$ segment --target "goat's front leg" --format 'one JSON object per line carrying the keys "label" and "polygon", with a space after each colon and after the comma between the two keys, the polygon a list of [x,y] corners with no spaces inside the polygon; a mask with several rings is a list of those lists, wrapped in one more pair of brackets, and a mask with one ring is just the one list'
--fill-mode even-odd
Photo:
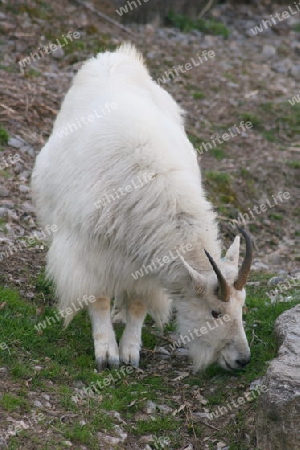
{"label": "goat's front leg", "polygon": [[111,321],[110,306],[110,299],[104,297],[102,298],[98,298],[95,303],[90,304],[89,309],[92,324],[94,343],[96,361],[99,372],[100,371],[107,367],[108,364],[110,368],[119,368],[119,355],[118,346],[115,337],[115,335]]}
{"label": "goat's front leg", "polygon": [[130,364],[138,368],[139,364],[141,343],[141,336],[142,326],[147,313],[147,309],[145,304],[141,300],[128,299],[126,303],[126,326],[121,339],[120,344],[120,359],[126,364]]}

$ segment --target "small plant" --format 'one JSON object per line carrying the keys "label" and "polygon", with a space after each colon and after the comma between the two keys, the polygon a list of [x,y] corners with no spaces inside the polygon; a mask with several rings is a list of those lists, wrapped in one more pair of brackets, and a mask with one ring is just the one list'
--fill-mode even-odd
{"label": "small plant", "polygon": [[2,127],[0,125],[0,145],[6,145],[8,143],[9,135],[7,131]]}
{"label": "small plant", "polygon": [[294,161],[288,161],[287,164],[290,168],[297,169],[299,169],[300,167],[300,161],[296,160]]}
{"label": "small plant", "polygon": [[223,149],[217,148],[215,148],[209,151],[211,152],[208,152],[218,160],[221,160],[226,158],[227,156]]}
{"label": "small plant", "polygon": [[192,95],[194,99],[201,99],[205,98],[205,94],[204,96],[203,92],[199,91],[192,94]]}

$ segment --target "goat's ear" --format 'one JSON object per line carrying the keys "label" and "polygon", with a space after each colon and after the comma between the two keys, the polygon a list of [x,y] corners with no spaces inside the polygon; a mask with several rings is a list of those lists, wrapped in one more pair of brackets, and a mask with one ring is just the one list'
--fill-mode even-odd
{"label": "goat's ear", "polygon": [[227,251],[226,254],[225,258],[231,262],[235,265],[238,266],[239,255],[240,243],[240,237],[238,236],[236,236],[233,242]]}
{"label": "goat's ear", "polygon": [[204,293],[206,289],[206,282],[205,277],[197,272],[179,253],[180,258],[188,272],[191,278],[191,282],[193,283],[193,288],[195,292],[199,295],[205,294]]}

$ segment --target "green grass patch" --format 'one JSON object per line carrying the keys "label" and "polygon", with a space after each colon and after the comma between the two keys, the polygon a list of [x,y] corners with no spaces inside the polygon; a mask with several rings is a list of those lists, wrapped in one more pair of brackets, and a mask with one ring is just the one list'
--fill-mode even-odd
{"label": "green grass patch", "polygon": [[230,32],[226,26],[222,23],[218,21],[214,20],[210,20],[194,19],[190,17],[175,13],[171,11],[167,16],[167,20],[168,24],[177,28],[184,32],[189,32],[193,30],[197,30],[207,34],[220,35],[226,38],[230,35]]}
{"label": "green grass patch", "polygon": [[[162,373],[146,372],[152,363],[152,348],[159,343],[159,339],[154,336],[152,320],[148,318],[143,329],[143,353],[141,361],[142,372],[132,369],[119,377],[120,372],[105,370],[101,374],[95,373],[94,354],[90,321],[87,314],[81,312],[65,331],[60,320],[38,332],[34,326],[48,316],[55,316],[55,309],[49,306],[52,295],[52,286],[48,284],[43,274],[39,276],[36,282],[37,291],[47,298],[42,301],[45,309],[42,315],[37,315],[36,310],[41,304],[42,299],[38,294],[34,301],[29,302],[22,299],[16,291],[0,287],[0,303],[6,302],[1,311],[0,329],[1,340],[7,344],[8,350],[0,350],[1,364],[7,367],[16,387],[15,392],[5,392],[0,399],[0,408],[10,413],[28,411],[32,408],[26,393],[30,381],[30,390],[41,390],[55,396],[59,408],[74,415],[73,421],[57,421],[53,424],[65,441],[69,440],[76,446],[84,445],[93,450],[99,449],[99,432],[113,435],[116,422],[113,415],[116,410],[127,423],[121,426],[132,435],[139,437],[149,433],[158,438],[164,436],[170,440],[172,448],[185,443],[181,441],[183,429],[195,435],[200,441],[203,434],[203,424],[192,424],[187,418],[186,412],[182,411],[175,416],[165,415],[157,410],[152,419],[144,420],[135,415],[143,413],[147,401],[152,399],[157,405],[165,404],[176,410],[181,403],[174,402],[174,392],[185,392],[186,400],[193,395],[193,389],[204,389],[210,412],[219,406],[228,403],[229,399],[242,396],[249,383],[266,373],[267,363],[277,355],[278,343],[273,332],[275,319],[284,311],[300,302],[299,294],[294,287],[287,294],[294,298],[293,302],[272,304],[265,292],[268,292],[267,282],[271,275],[254,275],[253,280],[261,282],[259,286],[248,286],[247,291],[247,299],[244,311],[245,328],[252,354],[251,362],[245,369],[232,373],[226,372],[216,366],[209,367],[204,373],[192,374],[180,382],[173,383],[167,380],[177,377],[176,364],[174,360],[174,372]],[[230,421],[222,431],[223,438],[236,446],[232,448],[251,448],[243,445],[243,433],[238,433],[237,428],[232,426],[234,421]],[[75,403],[72,397],[78,394],[76,386],[87,388],[97,381],[103,385],[95,397],[83,396],[79,404]],[[230,182],[229,174],[208,173],[208,179],[220,186],[227,186]],[[241,407],[234,420],[239,422],[242,430],[246,431],[245,411]],[[10,441],[11,448],[17,448],[18,437],[13,437]],[[28,436],[22,432],[22,439],[31,439],[30,432]],[[113,381],[108,386],[103,383],[112,377]],[[167,329],[174,330],[174,322]],[[182,387],[189,384],[190,388]]]}
{"label": "green grass patch", "polygon": [[255,114],[253,113],[247,113],[249,112],[240,114],[240,119],[244,121],[245,122],[251,122],[253,126],[253,128],[258,128],[260,127],[262,123],[262,119]]}
{"label": "green grass patch", "polygon": [[292,168],[295,169],[299,169],[300,167],[300,161],[296,160],[292,161],[288,161],[286,162],[287,166]]}
{"label": "green grass patch", "polygon": [[227,173],[210,170],[206,172],[204,176],[205,182],[208,188],[209,194],[213,203],[218,205],[223,204],[229,204],[233,205],[237,207],[238,203],[236,193],[233,188],[231,182],[231,176]]}
{"label": "green grass patch", "polygon": [[17,410],[24,409],[28,410],[28,404],[26,400],[24,398],[16,396],[15,394],[5,393],[4,393],[0,399],[0,406],[2,406],[6,411],[11,412]]}
{"label": "green grass patch", "polygon": [[300,23],[298,23],[293,26],[293,31],[300,32]]}
{"label": "green grass patch", "polygon": [[211,154],[215,159],[220,160],[225,159],[227,156],[226,152],[223,150],[217,147],[218,148],[214,148],[210,150],[209,149],[209,154]]}
{"label": "green grass patch", "polygon": [[0,127],[0,145],[7,145],[9,139],[9,135],[6,129],[1,126]]}
{"label": "green grass patch", "polygon": [[205,98],[205,96],[203,92],[199,91],[196,92],[192,94],[193,98],[199,100],[197,99],[201,99]]}

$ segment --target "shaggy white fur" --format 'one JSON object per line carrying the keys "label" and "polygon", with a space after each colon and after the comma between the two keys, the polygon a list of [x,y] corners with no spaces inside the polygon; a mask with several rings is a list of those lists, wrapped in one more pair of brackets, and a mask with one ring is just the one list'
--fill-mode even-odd
{"label": "shaggy white fur", "polygon": [[[41,225],[54,224],[59,228],[52,239],[47,259],[47,273],[55,282],[60,308],[66,310],[72,303],[78,305],[84,295],[94,296],[99,300],[89,308],[92,318],[96,358],[101,369],[107,362],[112,366],[118,365],[118,351],[111,322],[107,312],[110,307],[109,299],[118,298],[118,306],[126,317],[127,324],[120,346],[120,356],[123,361],[138,365],[142,323],[147,311],[151,312],[161,326],[168,318],[172,298],[177,309],[180,331],[184,334],[209,322],[213,324],[212,309],[230,315],[230,321],[219,328],[193,340],[189,346],[196,368],[202,368],[217,360],[224,366],[238,367],[235,360],[249,360],[249,349],[242,324],[242,309],[245,293],[231,288],[232,297],[229,303],[222,302],[216,297],[217,278],[204,252],[204,247],[220,267],[228,281],[232,284],[238,272],[239,237],[228,252],[229,261],[222,262],[216,217],[201,185],[201,177],[195,152],[185,133],[182,111],[169,94],[152,80],[140,55],[133,46],[126,44],[114,52],[106,52],[86,62],[75,77],[55,122],[52,134],[37,158],[32,178],[32,189]],[[164,257],[189,244],[191,250],[155,267],[136,280],[133,274],[156,261],[167,261]],[[202,289],[194,289],[197,282],[182,260],[187,260],[201,278]],[[66,320],[67,325],[72,318],[71,313]]]}

